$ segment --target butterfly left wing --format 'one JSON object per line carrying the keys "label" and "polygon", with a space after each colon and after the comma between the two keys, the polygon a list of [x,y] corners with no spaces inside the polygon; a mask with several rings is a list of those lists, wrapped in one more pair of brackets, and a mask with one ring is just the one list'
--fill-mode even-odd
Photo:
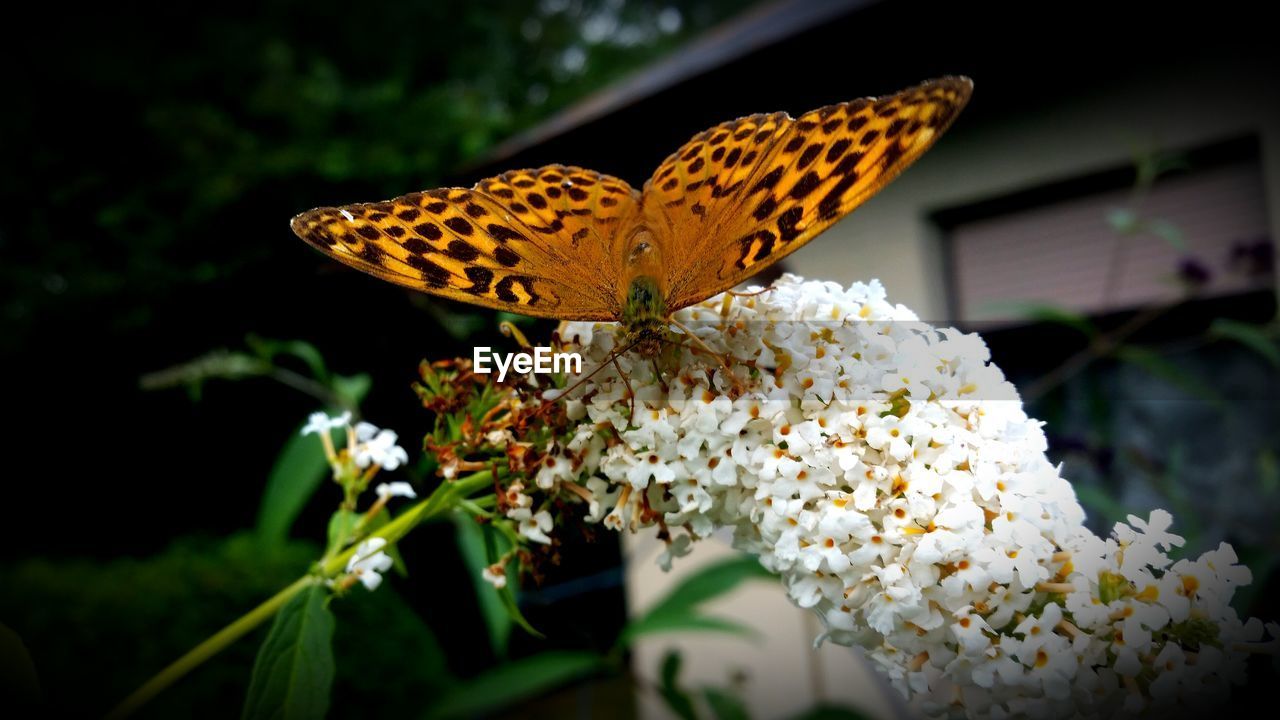
{"label": "butterfly left wing", "polygon": [[784,113],[745,117],[702,132],[665,161],[646,184],[641,197],[643,219],[664,245],[664,257],[678,259],[668,264],[667,308],[674,311],[733,287],[803,245],[871,197],[925,152],[952,122],[969,98],[973,84],[965,77],[949,77],[932,81],[884,98],[865,98],[812,111],[794,120]]}
{"label": "butterfly left wing", "polygon": [[410,194],[384,202],[319,208],[297,215],[290,224],[295,233],[321,252],[376,277],[417,290],[468,303],[538,317],[574,320],[618,320],[621,312],[618,297],[620,251],[613,247],[620,228],[638,212],[638,194],[622,180],[581,168],[555,165],[533,170],[514,171],[482,181],[472,188],[449,188]]}

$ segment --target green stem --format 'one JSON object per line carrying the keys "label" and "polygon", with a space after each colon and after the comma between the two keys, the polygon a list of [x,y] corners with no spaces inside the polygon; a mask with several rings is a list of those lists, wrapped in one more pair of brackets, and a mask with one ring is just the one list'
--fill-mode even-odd
{"label": "green stem", "polygon": [[[343,572],[349,559],[355,554],[357,547],[351,547],[336,556],[322,560],[315,572],[302,577],[198,645],[152,678],[125,699],[106,716],[108,720],[117,720],[131,716],[156,696],[221,651],[271,618],[295,595],[308,587]],[[490,486],[493,482],[491,471],[481,471],[454,482],[441,483],[428,497],[373,533],[370,537],[383,537],[391,546],[420,523],[442,514],[472,493]]]}
{"label": "green stem", "polygon": [[106,716],[107,720],[114,720],[130,716],[161,692],[191,671],[271,617],[297,593],[320,580],[309,575],[299,579],[272,597],[207,639],[157,674],[124,700]]}

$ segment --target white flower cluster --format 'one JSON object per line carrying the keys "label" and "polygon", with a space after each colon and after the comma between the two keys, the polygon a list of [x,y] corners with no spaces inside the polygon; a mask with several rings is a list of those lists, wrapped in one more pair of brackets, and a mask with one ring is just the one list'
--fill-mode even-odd
{"label": "white flower cluster", "polygon": [[[675,315],[698,336],[673,348],[680,371],[656,377],[652,360],[624,352],[613,361],[616,325],[566,322],[560,338],[580,347],[592,377],[564,398],[575,430],[549,448],[534,481],[545,492],[574,483],[588,502],[588,518],[615,529],[660,525],[676,533],[661,561],[666,564],[718,527],[734,527],[736,543],[782,577],[794,602],[819,614],[832,641],[863,646],[896,686],[924,712],[979,717],[1114,716],[1147,707],[1206,702],[1243,674],[1242,644],[1262,640],[1261,622],[1241,622],[1228,603],[1235,588],[1250,579],[1227,544],[1195,561],[1171,562],[1164,552],[1183,541],[1166,531],[1172,519],[1162,511],[1117,526],[1113,539],[1100,539],[1087,530],[1073,490],[1047,458],[1040,423],[1026,417],[1016,391],[993,364],[981,337],[922,324],[909,309],[889,304],[879,282],[842,287],[787,276],[759,295],[718,297]],[[524,505],[513,505],[526,537],[541,542],[547,528]],[[706,346],[727,358],[726,364],[698,349]]]}

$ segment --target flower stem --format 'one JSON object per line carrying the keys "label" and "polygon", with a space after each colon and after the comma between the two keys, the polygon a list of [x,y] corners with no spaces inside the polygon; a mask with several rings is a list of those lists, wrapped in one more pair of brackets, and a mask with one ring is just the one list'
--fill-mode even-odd
{"label": "flower stem", "polygon": [[[322,560],[313,572],[300,578],[201,643],[146,682],[107,714],[107,720],[117,720],[131,716],[156,696],[221,651],[271,618],[296,594],[313,585],[342,572],[357,548],[353,546],[340,554]],[[492,473],[486,469],[453,482],[443,482],[425,499],[374,532],[370,537],[383,537],[389,545],[395,543],[420,523],[444,513],[471,494],[492,485]]]}
{"label": "flower stem", "polygon": [[320,580],[314,576],[307,575],[299,579],[195,647],[149,680],[106,715],[107,720],[114,720],[130,716],[161,692],[169,687],[197,667],[271,617],[297,593]]}

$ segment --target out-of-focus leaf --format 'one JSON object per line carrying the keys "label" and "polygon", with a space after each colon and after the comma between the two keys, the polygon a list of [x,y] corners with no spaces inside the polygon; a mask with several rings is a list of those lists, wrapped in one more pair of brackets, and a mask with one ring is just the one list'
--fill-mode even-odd
{"label": "out-of-focus leaf", "polygon": [[749,720],[750,716],[741,699],[724,690],[712,687],[708,687],[703,690],[704,697],[714,716],[718,720]]}
{"label": "out-of-focus leaf", "polygon": [[524,616],[520,610],[510,580],[507,585],[498,591],[498,595],[502,601],[504,609],[514,622],[528,633],[533,636],[540,639],[545,637],[542,633],[532,626]]}
{"label": "out-of-focus leaf", "polygon": [[683,659],[677,651],[668,651],[664,657],[660,669],[659,691],[664,700],[675,715],[685,720],[697,720],[697,715],[692,698],[679,686],[678,679]]}
{"label": "out-of-focus leaf", "polygon": [[1181,389],[1188,394],[1198,397],[1221,409],[1226,409],[1226,401],[1216,390],[1200,379],[1178,367],[1166,358],[1147,348],[1133,345],[1123,345],[1115,351],[1116,357],[1125,362],[1138,366],[1150,374],[1167,382]]}
{"label": "out-of-focus leaf", "polygon": [[740,583],[752,579],[770,579],[774,577],[769,571],[762,567],[756,558],[744,554],[713,564],[701,569],[675,587],[666,597],[651,608],[645,615],[651,616],[686,612],[703,603],[736,588]]}
{"label": "out-of-focus leaf", "polygon": [[1132,209],[1123,207],[1116,207],[1107,211],[1106,218],[1108,225],[1116,232],[1122,234],[1130,234],[1136,231],[1140,223],[1138,216]]}
{"label": "out-of-focus leaf", "polygon": [[424,309],[453,340],[465,340],[483,330],[488,324],[488,316],[482,314],[455,309],[452,305],[446,306],[425,297],[419,298],[415,297],[415,305]]}
{"label": "out-of-focus leaf", "polygon": [[1254,351],[1268,361],[1273,367],[1280,368],[1280,349],[1272,338],[1261,328],[1255,325],[1221,318],[1214,321],[1209,330],[1210,336],[1218,339],[1235,341]]}
{"label": "out-of-focus leaf", "polygon": [[318,583],[298,593],[279,611],[256,659],[242,716],[246,720],[315,720],[324,717],[328,709],[335,668],[332,650],[334,618],[327,606],[330,591]]}
{"label": "out-of-focus leaf", "polygon": [[618,639],[619,646],[624,646],[642,635],[676,631],[695,631],[718,632],[750,636],[755,632],[739,623],[703,615],[697,610],[700,605],[735,588],[741,583],[750,579],[773,578],[772,574],[765,570],[753,556],[740,555],[708,566],[698,571],[678,585],[664,598],[643,614],[626,625]]}
{"label": "out-of-focus leaf", "polygon": [[260,356],[269,361],[273,361],[280,355],[288,355],[299,359],[306,365],[314,378],[321,382],[328,382],[328,372],[321,353],[315,346],[307,342],[299,340],[279,340],[262,338],[252,335],[246,338],[246,344]]}
{"label": "out-of-focus leaf", "polygon": [[1183,232],[1177,224],[1164,219],[1151,219],[1145,225],[1145,229],[1163,240],[1169,245],[1180,252],[1186,253],[1187,245]]}
{"label": "out-of-focus leaf", "polygon": [[[404,708],[421,708],[424,697],[432,697],[451,688],[457,681],[448,668],[448,656],[429,625],[394,589],[384,584],[376,592],[359,594],[358,598],[332,604],[336,622],[334,641],[335,658],[339,658],[335,686],[341,688],[339,706],[333,714],[375,718],[403,715]],[[375,637],[394,641],[370,641]]]}
{"label": "out-of-focus leaf", "polygon": [[516,325],[531,325],[535,323],[536,319],[532,317],[503,311],[497,313],[496,319],[499,323],[504,322],[509,322]]}
{"label": "out-of-focus leaf", "polygon": [[203,381],[214,378],[234,380],[261,376],[271,371],[271,365],[258,358],[242,353],[235,353],[224,350],[216,350],[192,361],[158,371],[145,374],[139,379],[140,387],[144,390],[159,390],[183,385],[196,394],[193,400],[198,400]]}
{"label": "out-of-focus leaf", "polygon": [[427,714],[429,718],[475,717],[539,695],[568,683],[596,674],[606,666],[606,659],[595,653],[572,651],[550,651],[500,665],[473,678],[456,685],[437,702],[431,705]]}
{"label": "out-of-focus leaf", "polygon": [[346,408],[358,408],[360,404],[368,393],[372,384],[372,379],[368,374],[361,373],[349,376],[339,375],[334,375],[330,381],[331,388]]}
{"label": "out-of-focus leaf", "polygon": [[1110,524],[1120,520],[1126,517],[1127,511],[1121,503],[1113,496],[1097,486],[1084,484],[1075,486],[1077,499],[1086,510],[1099,513]]}
{"label": "out-of-focus leaf", "polygon": [[[457,543],[472,582],[479,607],[487,628],[491,647],[496,656],[504,657],[514,618],[508,612],[501,597],[495,588],[483,578],[482,571],[491,563],[486,547],[485,534],[487,530],[466,513],[459,511],[453,514]],[[509,577],[508,586],[513,581]]]}
{"label": "out-of-focus leaf", "polygon": [[36,668],[28,650],[18,634],[0,622],[0,697],[5,698],[6,707],[11,711],[34,707],[39,703],[41,695],[40,685]]}
{"label": "out-of-focus leaf", "polygon": [[619,637],[618,643],[623,646],[641,636],[673,632],[706,632],[730,634],[753,639],[758,638],[758,633],[750,627],[734,621],[698,614],[679,612],[674,612],[656,615],[649,615],[628,623]]}
{"label": "out-of-focus leaf", "polygon": [[1020,315],[1025,318],[1037,322],[1051,323],[1065,326],[1076,330],[1088,337],[1095,337],[1098,333],[1097,327],[1085,315],[1060,307],[1044,304],[1031,303],[1022,305]]}
{"label": "out-of-focus leaf", "polygon": [[1260,452],[1257,459],[1258,480],[1259,486],[1263,493],[1270,495],[1280,489],[1280,467],[1274,450],[1267,448]]}
{"label": "out-of-focus leaf", "polygon": [[265,541],[277,542],[285,539],[297,517],[329,472],[329,467],[319,437],[300,435],[301,425],[285,443],[269,474],[260,507],[257,522],[257,530]]}
{"label": "out-of-focus leaf", "polygon": [[360,514],[341,508],[331,515],[327,529],[327,551],[331,553],[340,550],[339,543],[348,544],[353,537],[354,531],[360,519]]}

